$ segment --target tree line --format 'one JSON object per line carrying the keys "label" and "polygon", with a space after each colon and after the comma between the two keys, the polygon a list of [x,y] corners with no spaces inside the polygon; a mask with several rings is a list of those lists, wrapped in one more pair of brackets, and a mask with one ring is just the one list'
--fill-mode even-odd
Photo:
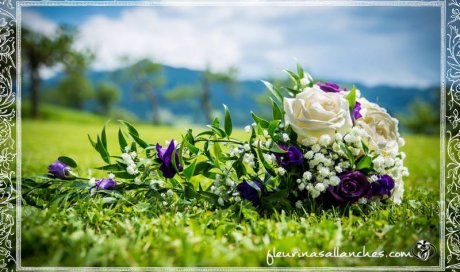
{"label": "tree line", "polygon": [[[41,73],[44,68],[51,68],[60,67],[63,75],[55,87],[46,94],[48,99],[54,103],[79,110],[85,110],[85,103],[93,99],[97,102],[94,111],[105,116],[110,115],[115,105],[119,101],[122,93],[118,85],[129,82],[129,92],[134,99],[147,101],[151,110],[151,121],[155,124],[161,124],[159,97],[159,89],[164,87],[167,81],[163,73],[163,66],[148,59],[130,60],[126,57],[122,57],[122,63],[125,67],[114,72],[112,79],[100,83],[94,87],[86,74],[94,60],[95,56],[92,52],[86,49],[75,49],[75,42],[78,38],[78,31],[74,28],[67,26],[62,26],[52,36],[46,35],[22,27],[21,40],[21,49],[24,71],[23,75],[29,86],[28,98],[30,102],[30,118],[40,118],[40,108],[43,100],[42,87],[43,76]],[[165,98],[174,101],[180,101],[196,99],[200,102],[202,114],[207,122],[211,124],[213,107],[211,100],[214,84],[221,84],[225,86],[227,91],[231,93],[235,92],[237,70],[233,67],[223,72],[213,71],[209,68],[202,72],[198,83],[191,86],[178,86],[166,92]]]}

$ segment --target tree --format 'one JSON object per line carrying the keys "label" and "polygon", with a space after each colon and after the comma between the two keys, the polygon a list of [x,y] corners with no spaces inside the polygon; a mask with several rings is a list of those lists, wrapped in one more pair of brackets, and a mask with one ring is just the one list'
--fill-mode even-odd
{"label": "tree", "polygon": [[212,90],[212,86],[215,86],[217,84],[221,84],[225,86],[227,91],[231,93],[235,91],[235,86],[237,70],[233,67],[230,67],[227,71],[221,72],[217,72],[211,71],[209,67],[202,73],[199,84],[188,86],[178,86],[174,89],[168,92],[166,98],[173,100],[180,100],[189,99],[194,97],[198,97],[207,123],[212,123],[212,107],[211,102]]}
{"label": "tree", "polygon": [[63,105],[82,110],[85,102],[94,97],[94,92],[92,84],[85,76],[85,72],[94,58],[93,54],[87,51],[73,52],[68,52],[64,57],[62,61],[66,75],[58,85],[56,94]]}
{"label": "tree", "polygon": [[96,99],[100,107],[100,112],[105,115],[108,115],[111,111],[113,105],[119,100],[120,96],[121,93],[119,88],[115,85],[110,83],[104,82],[100,84],[99,84],[96,90]]}
{"label": "tree", "polygon": [[426,134],[430,135],[439,134],[440,125],[439,108],[439,103],[438,103],[436,107],[436,103],[429,103],[421,100],[417,100],[410,104],[410,113],[406,115],[398,116],[401,123],[405,128],[414,133],[422,134]]}
{"label": "tree", "polygon": [[55,35],[51,37],[30,30],[26,28],[22,28],[21,33],[22,33],[21,46],[22,58],[24,61],[25,67],[29,74],[30,78],[31,117],[36,119],[39,115],[39,107],[40,97],[39,93],[41,82],[40,70],[44,67],[51,67],[60,62],[67,53],[71,51],[71,47],[74,41],[75,30],[72,28],[61,26]]}
{"label": "tree", "polygon": [[127,79],[131,81],[131,91],[135,96],[136,99],[142,100],[147,99],[152,109],[152,120],[154,124],[160,124],[158,93],[158,88],[162,87],[165,83],[165,79],[162,73],[162,68],[161,64],[155,63],[147,59],[143,59],[129,66],[125,69],[122,68],[123,74],[119,75],[119,79]]}
{"label": "tree", "polygon": [[61,80],[57,87],[55,92],[58,100],[63,106],[71,107],[75,109],[82,110],[85,102],[94,97],[94,91],[91,83],[83,74],[79,73],[70,73],[65,77]]}
{"label": "tree", "polygon": [[227,88],[228,91],[232,92],[233,90],[234,84],[236,80],[236,75],[237,71],[235,67],[231,67],[225,72],[214,72],[207,68],[203,74],[201,80],[202,89],[201,100],[206,120],[208,123],[212,123],[212,116],[211,111],[212,113],[211,100],[211,84],[215,83],[220,84],[224,84]]}

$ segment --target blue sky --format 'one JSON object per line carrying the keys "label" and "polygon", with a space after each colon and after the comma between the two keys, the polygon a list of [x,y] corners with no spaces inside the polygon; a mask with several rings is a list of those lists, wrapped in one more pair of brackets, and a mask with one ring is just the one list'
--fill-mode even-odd
{"label": "blue sky", "polygon": [[[239,67],[241,78],[263,79],[280,74],[281,69],[294,67],[296,61],[303,65],[315,77],[376,85],[414,86],[423,87],[439,85],[440,77],[440,9],[433,7],[266,7],[259,6],[244,7],[87,7],[25,7],[22,11],[22,24],[52,36],[59,24],[69,24],[77,26],[80,33],[75,47],[91,49],[97,55],[92,69],[107,70],[119,67],[121,57],[126,56],[135,59],[147,57],[159,62],[173,66],[202,69],[208,65],[219,71],[233,65]],[[50,76],[57,68],[43,72]]]}

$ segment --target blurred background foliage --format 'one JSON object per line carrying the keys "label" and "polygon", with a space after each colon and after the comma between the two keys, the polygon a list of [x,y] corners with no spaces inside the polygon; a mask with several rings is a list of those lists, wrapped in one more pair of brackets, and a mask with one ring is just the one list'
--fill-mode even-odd
{"label": "blurred background foliage", "polygon": [[[241,80],[238,75],[238,67],[233,66],[221,71],[215,71],[208,67],[203,71],[167,66],[147,58],[136,59],[125,56],[121,58],[121,68],[109,71],[93,71],[91,67],[95,55],[88,49],[74,49],[79,34],[76,28],[62,25],[54,36],[47,36],[23,27],[22,36],[22,56],[25,66],[22,74],[23,84],[23,118],[49,118],[53,116],[45,113],[43,107],[55,106],[73,109],[115,119],[120,118],[145,123],[181,126],[185,124],[203,125],[211,122],[214,116],[219,114],[219,109],[224,103],[232,109],[234,124],[241,127],[251,123],[250,110],[257,112],[262,116],[270,116],[269,99],[262,83],[255,80]],[[412,133],[434,135],[439,133],[440,119],[439,115],[440,109],[439,88],[412,88],[381,85],[371,87],[355,82],[366,98],[388,109],[391,114],[399,119],[402,131],[406,133]],[[61,67],[60,71],[53,76],[45,79],[41,73],[43,67]],[[276,85],[289,86],[287,77],[267,79]],[[350,82],[337,82],[351,88]]]}

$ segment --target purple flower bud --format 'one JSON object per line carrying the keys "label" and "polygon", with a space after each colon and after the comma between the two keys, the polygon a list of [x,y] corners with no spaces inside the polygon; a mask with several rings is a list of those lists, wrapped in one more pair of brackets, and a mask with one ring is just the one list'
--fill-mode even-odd
{"label": "purple flower bud", "polygon": [[74,177],[71,174],[71,168],[64,163],[60,161],[55,161],[57,162],[54,162],[48,166],[48,172],[56,178],[62,179],[66,179]]}
{"label": "purple flower bud", "polygon": [[360,114],[361,106],[361,102],[360,104],[357,100],[355,103],[355,106],[352,113],[355,120],[356,120],[362,117],[361,112]]}
{"label": "purple flower bud", "polygon": [[[160,170],[162,171],[164,177],[167,178],[173,178],[176,173],[176,171],[172,163],[172,158],[175,146],[174,141],[175,140],[172,140],[167,148],[162,148],[161,144],[157,144],[156,147],[158,157],[161,162]],[[176,166],[180,173],[183,169],[182,165],[180,165],[178,155],[178,151],[176,150],[175,154],[175,158]]]}
{"label": "purple flower bud", "polygon": [[[237,189],[240,194],[241,197],[252,202],[254,204],[252,205],[257,205],[261,202],[260,201],[259,191],[248,183],[245,179],[243,182],[237,185]],[[256,181],[252,181],[252,184],[256,186],[261,190],[262,188],[262,184]]]}
{"label": "purple flower bud", "polygon": [[340,88],[337,84],[329,82],[321,83],[322,82],[317,82],[316,85],[318,85],[322,91],[323,90],[325,92],[337,92],[344,91],[344,90]]}
{"label": "purple flower bud", "polygon": [[96,189],[99,190],[103,189],[104,190],[108,190],[113,189],[116,187],[117,183],[116,181],[110,178],[105,178],[96,181]]}
{"label": "purple flower bud", "polygon": [[388,175],[378,175],[378,180],[372,183],[371,182],[371,186],[372,196],[389,197],[391,196],[391,190],[394,188],[395,184],[393,178]]}
{"label": "purple flower bud", "polygon": [[337,186],[331,186],[327,188],[326,195],[326,199],[334,204],[341,205],[345,205],[349,203],[353,203],[363,197],[368,197],[371,187],[366,175],[365,175],[359,171],[346,171],[339,174],[340,182]]}
{"label": "purple flower bud", "polygon": [[274,154],[279,164],[285,167],[293,166],[298,165],[302,165],[303,163],[303,157],[302,153],[297,147],[293,146],[288,147],[280,145],[279,146],[280,148],[288,152],[284,153],[276,153]]}

